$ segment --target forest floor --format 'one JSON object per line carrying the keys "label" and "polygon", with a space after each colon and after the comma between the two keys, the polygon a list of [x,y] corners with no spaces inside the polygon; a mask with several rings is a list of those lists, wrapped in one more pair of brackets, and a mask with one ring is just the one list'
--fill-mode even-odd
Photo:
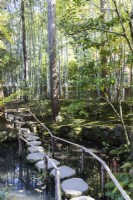
{"label": "forest floor", "polygon": [[[92,132],[92,136],[98,134],[102,135],[97,128],[98,127],[102,127],[101,131],[103,132],[103,128],[105,133],[109,130],[108,129],[112,130],[115,126],[119,124],[121,125],[121,122],[119,118],[116,113],[117,112],[120,116],[120,108],[118,103],[116,102],[113,103],[114,109],[112,107],[108,102],[99,102],[91,100],[88,101],[84,99],[77,100],[69,99],[67,100],[60,100],[60,120],[57,122],[53,122],[52,118],[52,114],[50,102],[47,100],[38,100],[40,101],[33,100],[26,103],[21,101],[13,101],[6,104],[7,108],[20,108],[24,110],[30,109],[36,116],[39,119],[47,126],[49,127],[52,132],[56,135],[64,137],[66,137],[66,136],[71,139],[77,140],[81,140],[81,139],[83,132],[83,128],[86,127],[90,129],[88,130],[95,128]],[[122,113],[125,125],[131,129],[131,128],[133,124],[133,102],[129,101],[125,102],[122,102]],[[103,137],[99,139],[101,140],[105,139],[106,140],[102,142],[107,142],[109,139],[107,134],[107,139]],[[93,139],[95,140],[99,140],[97,137]],[[94,131],[97,133],[94,135]]]}

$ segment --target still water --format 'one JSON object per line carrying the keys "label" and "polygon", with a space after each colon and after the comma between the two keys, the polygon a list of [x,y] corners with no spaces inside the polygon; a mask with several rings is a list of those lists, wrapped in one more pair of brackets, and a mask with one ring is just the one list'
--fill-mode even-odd
{"label": "still water", "polygon": [[27,164],[24,158],[20,159],[19,160],[18,149],[18,144],[16,143],[10,143],[6,144],[1,144],[0,147],[0,200],[5,200],[3,199],[10,200],[19,200],[23,199],[28,200],[49,200],[54,199],[54,194],[53,183],[48,187],[46,189],[45,183],[42,182],[43,177],[38,173],[36,171],[32,166],[28,165]]}
{"label": "still water", "polygon": [[[37,172],[34,168],[26,163],[25,156],[26,155],[25,146],[23,146],[23,155],[22,159],[19,159],[18,150],[18,143],[9,143],[7,144],[1,144],[0,147],[0,200],[19,200],[23,199],[28,200],[54,200],[54,184],[50,179],[48,186],[45,185],[44,177]],[[67,144],[61,142],[55,141],[54,150],[54,158],[61,162],[61,165],[67,165],[75,169],[77,173],[77,177],[82,177],[88,184],[90,188],[89,194],[96,199],[99,199],[99,194],[101,193],[100,180],[101,165],[94,159],[87,154],[83,153],[80,149]],[[50,141],[48,137],[44,142],[43,146],[45,150],[50,157],[52,156],[51,147],[49,144]],[[93,149],[97,153],[97,151]]]}

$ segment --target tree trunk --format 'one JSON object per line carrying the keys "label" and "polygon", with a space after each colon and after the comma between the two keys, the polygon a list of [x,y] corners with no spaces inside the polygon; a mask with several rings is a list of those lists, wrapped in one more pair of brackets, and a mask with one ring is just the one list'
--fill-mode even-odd
{"label": "tree trunk", "polygon": [[0,83],[0,99],[3,99],[4,98],[3,87],[2,83]]}
{"label": "tree trunk", "polygon": [[[27,54],[26,41],[26,37],[25,22],[25,17],[24,12],[25,14],[24,0],[21,0],[21,12],[22,26],[22,38],[23,50],[23,54],[24,68],[24,75],[25,87],[27,87],[28,79],[29,81],[28,68],[28,58]],[[24,100],[27,100],[27,97],[29,96],[25,95],[24,96]]]}
{"label": "tree trunk", "polygon": [[65,49],[65,69],[64,73],[65,77],[64,76],[65,80],[65,99],[68,99],[68,48],[67,44],[68,46],[67,42],[67,38],[66,37],[65,44],[66,42]]}
{"label": "tree trunk", "polygon": [[[101,72],[101,77],[104,81],[104,87],[101,93],[103,97],[107,97],[109,98],[108,90],[107,86],[107,82],[106,78],[107,74],[108,73],[106,69],[107,59],[105,54],[104,53],[105,48],[106,48],[104,44],[101,48],[101,53],[100,51],[101,55],[101,63],[103,67],[103,68]],[[105,7],[105,0],[100,0],[100,5],[101,13],[103,16],[105,21],[105,9],[104,11]],[[104,35],[102,32],[101,37],[102,40],[106,37],[105,34]]]}
{"label": "tree trunk", "polygon": [[55,32],[56,34],[55,25],[55,9],[56,1],[54,0],[48,0],[48,27],[49,45],[49,58],[50,76],[50,88],[51,100],[52,108],[53,120],[56,121],[58,117],[59,113],[59,108],[58,91],[58,83],[57,76],[56,59],[56,49]]}

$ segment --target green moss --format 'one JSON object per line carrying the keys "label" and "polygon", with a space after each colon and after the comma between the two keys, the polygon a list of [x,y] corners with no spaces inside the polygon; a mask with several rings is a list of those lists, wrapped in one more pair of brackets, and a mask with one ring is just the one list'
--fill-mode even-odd
{"label": "green moss", "polygon": [[[91,126],[91,127],[100,126],[105,126],[111,128],[115,127],[116,124],[120,124],[121,123],[116,114],[110,105],[106,102],[100,102],[91,100],[81,99],[76,100],[70,99],[60,99],[60,104],[61,112],[60,110],[61,117],[61,121],[57,122],[53,122],[52,119],[52,115],[50,101],[46,100],[37,100],[39,101],[34,100],[30,101],[27,103],[19,103],[17,104],[21,109],[23,111],[27,110],[29,106],[31,110],[40,120],[40,121],[44,122],[47,127],[55,134],[58,136],[62,133],[58,131],[64,128],[62,127],[71,127],[71,130],[68,130],[68,134],[67,132],[65,132],[65,136],[80,137],[82,128],[86,126],[86,127]],[[129,102],[122,102],[122,106],[124,119],[126,125],[131,125],[133,122],[133,116],[132,109],[133,105],[132,102],[128,103]],[[119,112],[119,106],[117,102],[114,102],[113,105],[118,112]],[[16,104],[14,101],[11,105],[12,109],[16,107]],[[10,107],[9,103],[7,107]]]}
{"label": "green moss", "polygon": [[81,134],[82,128],[83,127],[76,127],[78,128],[74,128],[74,131],[77,136]]}

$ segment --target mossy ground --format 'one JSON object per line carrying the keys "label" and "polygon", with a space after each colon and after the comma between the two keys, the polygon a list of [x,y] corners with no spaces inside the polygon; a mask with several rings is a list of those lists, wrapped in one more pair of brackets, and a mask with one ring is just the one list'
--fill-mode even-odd
{"label": "mossy ground", "polygon": [[[18,108],[22,110],[23,111],[25,111],[30,108],[31,111],[43,122],[57,135],[60,128],[63,127],[67,126],[72,127],[75,131],[70,135],[74,134],[76,138],[77,137],[80,136],[81,131],[82,127],[86,127],[101,126],[109,127],[111,128],[115,126],[115,124],[121,124],[120,120],[110,105],[106,102],[100,102],[94,101],[92,100],[88,101],[84,99],[76,100],[70,99],[66,100],[60,99],[60,114],[61,116],[60,121],[56,122],[55,123],[52,119],[52,114],[50,102],[47,100],[33,100],[26,103],[21,101],[13,101],[7,104],[7,108],[14,109]],[[122,107],[123,117],[125,124],[125,125],[132,126],[133,122],[133,102],[122,102]],[[113,105],[117,112],[120,113],[119,110],[119,104],[116,102],[114,102]]]}
{"label": "mossy ground", "polygon": [[[119,120],[116,114],[113,110],[111,106],[106,102],[105,103],[101,102],[99,103],[92,101],[82,100],[84,99],[78,100],[73,100],[69,99],[67,100],[60,100],[60,109],[61,119],[63,119],[55,124],[61,125],[59,124],[64,125],[69,124],[74,126],[88,124],[88,125],[103,124],[114,124],[119,121]],[[50,103],[48,100],[41,100],[35,101],[37,100],[33,100],[26,103],[21,101],[13,101],[7,104],[7,108],[13,109],[20,108],[24,111],[28,109],[29,107],[31,111],[33,111],[36,115],[40,116],[45,119],[50,116],[52,115]],[[126,120],[130,125],[133,121],[133,102],[123,102],[122,104],[122,108],[124,120]],[[119,113],[119,106],[117,102],[114,102],[113,105],[118,113]],[[50,123],[53,123],[52,119]]]}

